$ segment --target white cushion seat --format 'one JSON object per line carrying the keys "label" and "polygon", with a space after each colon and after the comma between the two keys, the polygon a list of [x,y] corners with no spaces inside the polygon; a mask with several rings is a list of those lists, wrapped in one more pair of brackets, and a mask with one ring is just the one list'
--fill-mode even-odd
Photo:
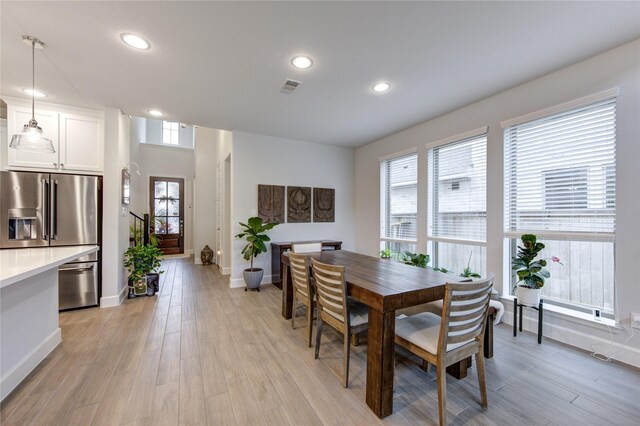
{"label": "white cushion seat", "polygon": [[[396,320],[395,331],[396,335],[427,351],[432,354],[437,354],[441,321],[441,317],[429,312],[421,313]],[[447,345],[447,351],[451,351],[469,342],[461,342]]]}

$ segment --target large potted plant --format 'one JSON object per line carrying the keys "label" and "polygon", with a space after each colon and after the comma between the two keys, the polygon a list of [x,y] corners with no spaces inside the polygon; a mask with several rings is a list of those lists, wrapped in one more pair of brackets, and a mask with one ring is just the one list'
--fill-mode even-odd
{"label": "large potted plant", "polygon": [[267,252],[267,247],[265,243],[271,239],[264,233],[277,225],[277,223],[263,223],[262,219],[258,217],[250,217],[246,224],[241,222],[239,223],[243,229],[242,233],[237,234],[235,238],[244,238],[247,242],[241,252],[245,260],[250,261],[250,268],[244,270],[243,275],[246,286],[245,291],[248,289],[256,289],[260,292],[260,285],[264,272],[262,268],[254,268],[254,260],[259,254]]}
{"label": "large potted plant", "polygon": [[532,234],[525,234],[521,236],[522,246],[518,246],[518,251],[516,256],[512,258],[512,270],[514,270],[518,280],[515,285],[514,290],[519,303],[529,306],[539,306],[541,289],[545,283],[545,279],[550,278],[550,272],[545,268],[548,260],[558,263],[560,263],[560,259],[554,255],[549,259],[535,259],[545,247],[544,243],[537,242],[536,236]]}
{"label": "large potted plant", "polygon": [[155,245],[151,244],[145,245],[139,244],[128,248],[124,255],[124,265],[128,272],[129,296],[131,298],[138,296],[145,295],[153,296],[158,289],[159,274],[165,272],[160,270],[162,253]]}

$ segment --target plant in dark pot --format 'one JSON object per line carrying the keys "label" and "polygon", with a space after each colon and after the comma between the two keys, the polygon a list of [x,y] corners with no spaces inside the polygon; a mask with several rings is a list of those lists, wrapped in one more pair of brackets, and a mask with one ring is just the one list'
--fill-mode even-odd
{"label": "plant in dark pot", "polygon": [[537,242],[536,236],[532,234],[525,234],[521,236],[522,246],[518,246],[518,251],[516,256],[512,258],[512,269],[517,277],[517,281],[514,288],[518,302],[530,306],[539,306],[541,289],[545,283],[545,279],[550,278],[550,272],[545,268],[548,260],[562,265],[559,258],[555,256],[548,258],[536,259],[539,254],[545,247],[544,243]]}
{"label": "plant in dark pot", "polygon": [[254,268],[254,260],[259,254],[268,252],[266,244],[271,239],[264,233],[277,225],[277,223],[263,223],[262,219],[258,217],[250,217],[246,223],[238,222],[243,229],[241,233],[237,234],[236,238],[244,238],[247,242],[241,252],[245,260],[250,261],[250,268],[244,270],[243,275],[246,285],[245,291],[248,289],[256,289],[260,292],[260,285],[264,272],[262,268]]}
{"label": "plant in dark pot", "polygon": [[145,245],[140,244],[128,248],[124,255],[124,265],[128,272],[129,296],[131,298],[144,295],[153,296],[158,289],[159,274],[165,272],[160,270],[162,253],[155,245],[151,244]]}

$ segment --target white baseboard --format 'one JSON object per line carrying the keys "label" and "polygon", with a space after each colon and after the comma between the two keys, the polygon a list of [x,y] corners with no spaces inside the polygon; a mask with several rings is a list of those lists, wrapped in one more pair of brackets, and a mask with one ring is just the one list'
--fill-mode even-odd
{"label": "white baseboard", "polygon": [[231,273],[231,267],[225,267],[218,265],[220,271],[222,275],[230,275]]}
{"label": "white baseboard", "polygon": [[[242,278],[230,278],[229,283],[229,287],[232,288],[241,288],[246,287],[246,285],[244,281],[244,278],[240,277]],[[262,277],[261,285],[270,284],[272,283],[272,275],[266,275]]]}
{"label": "white baseboard", "polygon": [[118,306],[123,303],[126,296],[126,291],[128,290],[128,286],[126,284],[117,296],[106,296],[101,297],[100,302],[100,308],[106,308]]}
{"label": "white baseboard", "polygon": [[194,250],[192,249],[187,249],[186,251],[185,249],[185,254],[189,256],[194,255]]}
{"label": "white baseboard", "polygon": [[201,259],[198,257],[194,256],[194,264],[199,265],[203,264],[202,263]]}
{"label": "white baseboard", "polygon": [[[640,349],[630,345],[626,345],[615,341],[615,336],[622,331],[612,326],[611,330],[614,340],[610,340],[609,330],[605,325],[585,323],[584,321],[578,321],[574,318],[564,318],[564,315],[545,309],[543,320],[543,344],[546,337],[593,353],[593,345],[600,351],[608,353],[615,352],[611,359],[640,368]],[[538,325],[538,314],[536,310],[524,308],[523,313],[523,329],[537,335]],[[503,300],[505,307],[505,313],[502,320],[507,324],[513,326],[513,303]]]}
{"label": "white baseboard", "polygon": [[61,343],[61,329],[57,328],[54,332],[49,335],[43,342],[28,354],[0,379],[0,400],[4,400],[24,379],[47,356]]}

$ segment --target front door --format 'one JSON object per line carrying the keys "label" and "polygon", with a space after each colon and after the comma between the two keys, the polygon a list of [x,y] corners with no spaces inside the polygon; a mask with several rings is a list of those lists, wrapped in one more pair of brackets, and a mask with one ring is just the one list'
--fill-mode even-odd
{"label": "front door", "polygon": [[160,250],[166,255],[177,254],[184,254],[184,178],[150,177],[150,210],[152,213],[152,220],[154,232],[158,236]]}

